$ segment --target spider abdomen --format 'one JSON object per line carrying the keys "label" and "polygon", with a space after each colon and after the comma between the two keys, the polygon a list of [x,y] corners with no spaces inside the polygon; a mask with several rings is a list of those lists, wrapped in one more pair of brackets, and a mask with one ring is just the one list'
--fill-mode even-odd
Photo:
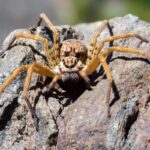
{"label": "spider abdomen", "polygon": [[66,84],[70,84],[77,83],[79,79],[79,75],[75,72],[67,73],[68,72],[62,74],[62,81]]}

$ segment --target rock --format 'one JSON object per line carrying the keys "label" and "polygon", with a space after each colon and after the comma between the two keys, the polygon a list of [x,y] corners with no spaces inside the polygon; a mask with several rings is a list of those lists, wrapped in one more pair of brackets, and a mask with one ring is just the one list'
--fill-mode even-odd
{"label": "rock", "polygon": [[[55,88],[56,90],[50,91],[48,86],[51,80],[45,77],[41,77],[34,74],[29,91],[29,95],[30,101],[34,107],[38,120],[38,129],[37,131],[30,113],[26,107],[26,104],[21,96],[22,92],[24,78],[26,74],[25,72],[21,73],[7,88],[0,96],[0,149],[17,149],[21,150],[26,149],[37,149],[82,150],[86,149],[97,150],[103,150],[107,149],[112,150],[146,150],[150,149],[150,91],[150,64],[149,60],[138,55],[132,54],[118,53],[114,52],[107,59],[113,76],[114,82],[111,95],[111,118],[107,117],[106,105],[105,102],[108,83],[101,66],[93,75],[90,76],[92,90],[87,90],[82,80],[77,85],[72,85],[72,90],[67,90],[61,81]],[[32,40],[17,39],[13,45],[9,50],[6,50],[15,33],[20,33],[24,32],[41,35],[49,39],[50,44],[52,44],[52,32],[45,27],[41,26],[37,28],[21,29],[13,31],[4,41],[0,56],[0,83],[1,85],[16,67],[25,64],[29,64],[36,61],[46,64],[46,58],[41,44]],[[114,18],[109,21],[109,28],[107,27],[102,33],[98,40],[99,41],[104,38],[112,35],[116,35],[129,32],[136,32],[150,41],[150,24],[140,20],[138,17],[131,15],[126,16]],[[77,25],[72,28],[69,26],[58,26],[62,41],[69,38],[74,38],[84,40],[86,44],[101,23],[102,22],[96,22],[94,23]],[[105,44],[104,49],[112,45],[118,45],[124,47],[130,47],[144,50],[149,52],[150,44],[142,42],[138,39],[134,38],[126,38]]]}

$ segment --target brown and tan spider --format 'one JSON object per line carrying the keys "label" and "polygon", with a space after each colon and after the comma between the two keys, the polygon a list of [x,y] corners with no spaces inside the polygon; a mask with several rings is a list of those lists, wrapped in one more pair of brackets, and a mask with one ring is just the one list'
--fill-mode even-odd
{"label": "brown and tan spider", "polygon": [[53,46],[49,46],[49,41],[41,36],[23,33],[16,34],[10,45],[13,43],[16,38],[22,38],[31,39],[39,41],[43,44],[47,58],[48,62],[48,66],[46,66],[36,62],[32,64],[26,65],[21,66],[14,70],[14,71],[8,78],[0,87],[0,92],[1,94],[4,90],[10,83],[13,80],[18,76],[21,71],[27,71],[27,74],[25,80],[23,91],[23,96],[33,116],[33,110],[31,105],[27,97],[27,92],[30,84],[31,78],[33,73],[35,73],[52,78],[50,85],[51,89],[58,80],[63,80],[63,81],[74,78],[76,79],[83,78],[87,85],[89,84],[89,80],[88,76],[94,72],[100,64],[103,66],[105,72],[109,82],[109,85],[107,91],[106,104],[109,112],[109,105],[110,95],[112,83],[112,75],[110,70],[106,61],[106,57],[113,51],[121,52],[138,54],[147,57],[150,55],[143,50],[139,50],[131,48],[127,48],[118,46],[114,46],[110,47],[104,51],[101,51],[105,43],[123,38],[135,37],[145,42],[149,42],[137,34],[133,33],[130,33],[113,36],[103,39],[101,42],[97,43],[97,39],[100,35],[104,28],[108,25],[108,21],[106,20],[103,21],[101,26],[99,27],[97,31],[91,38],[88,49],[80,40],[74,39],[68,39],[60,43],[60,39],[58,31],[56,27],[55,27],[43,12],[40,16],[39,26],[43,19],[53,33]]}

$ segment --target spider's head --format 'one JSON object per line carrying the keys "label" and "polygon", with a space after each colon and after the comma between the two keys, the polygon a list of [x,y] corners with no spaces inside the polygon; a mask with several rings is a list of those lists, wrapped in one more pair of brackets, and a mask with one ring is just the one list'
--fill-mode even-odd
{"label": "spider's head", "polygon": [[80,61],[84,63],[87,55],[87,49],[83,43],[78,40],[73,39],[69,39],[69,40],[64,41],[62,44],[60,52],[61,62],[63,63],[66,68],[71,68],[75,67],[78,63]]}
{"label": "spider's head", "polygon": [[[60,68],[62,75],[62,79],[63,81],[70,80],[77,80],[79,78],[78,73],[84,66],[85,60],[86,62],[87,54],[87,49],[83,43],[81,41],[73,39],[70,39],[63,42],[60,51],[60,56],[61,60],[60,64]],[[67,73],[67,77],[66,75]]]}

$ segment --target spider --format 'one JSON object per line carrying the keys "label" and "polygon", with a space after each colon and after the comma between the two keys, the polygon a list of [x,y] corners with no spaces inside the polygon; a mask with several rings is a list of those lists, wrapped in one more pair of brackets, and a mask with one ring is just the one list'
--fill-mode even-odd
{"label": "spider", "polygon": [[87,86],[90,86],[90,81],[88,77],[91,74],[97,69],[100,64],[101,64],[106,74],[108,81],[108,85],[106,99],[107,112],[109,113],[110,94],[113,80],[111,72],[107,63],[106,59],[109,54],[114,51],[119,52],[138,54],[148,58],[149,54],[142,50],[136,50],[138,49],[116,46],[112,46],[103,51],[102,50],[105,43],[124,38],[134,37],[139,39],[142,41],[147,42],[149,41],[135,33],[129,33],[118,35],[108,37],[99,42],[96,41],[104,29],[108,24],[108,20],[104,20],[101,25],[95,33],[91,38],[88,47],[80,40],[76,39],[67,39],[60,43],[60,38],[58,30],[44,13],[41,13],[38,25],[39,26],[43,20],[53,33],[53,45],[50,45],[48,39],[45,38],[39,35],[35,35],[24,33],[20,33],[16,34],[10,43],[8,49],[13,43],[16,38],[22,38],[31,39],[42,43],[43,45],[48,62],[48,66],[35,62],[31,64],[21,66],[15,69],[13,73],[7,78],[0,88],[0,93],[2,93],[7,86],[18,76],[21,71],[26,71],[27,73],[24,84],[23,91],[23,96],[32,115],[34,114],[32,106],[28,100],[27,91],[28,91],[32,75],[34,73],[52,78],[49,88],[52,89],[58,80],[66,81],[77,80],[83,78]]}

